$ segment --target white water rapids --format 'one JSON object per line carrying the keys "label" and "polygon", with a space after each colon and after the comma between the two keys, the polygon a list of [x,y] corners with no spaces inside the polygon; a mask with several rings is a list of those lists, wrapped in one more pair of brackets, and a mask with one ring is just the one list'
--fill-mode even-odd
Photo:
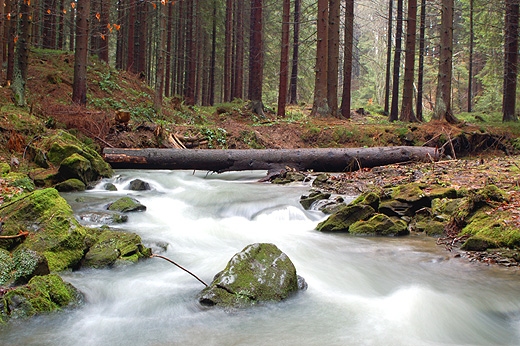
{"label": "white water rapids", "polygon": [[[520,271],[484,266],[453,258],[435,243],[434,239],[415,236],[400,238],[353,237],[346,234],[323,234],[313,229],[326,216],[319,212],[304,211],[299,204],[300,195],[309,193],[309,186],[278,186],[256,182],[265,172],[228,173],[219,175],[181,171],[119,171],[118,176],[110,180],[120,191],[110,193],[99,188],[82,193],[64,194],[78,214],[100,210],[108,203],[122,196],[131,195],[147,207],[147,212],[129,214],[129,222],[117,227],[137,233],[154,252],[169,257],[209,283],[233,255],[249,244],[260,242],[274,243],[291,258],[298,272],[308,283],[308,289],[280,303],[262,305],[249,309],[230,311],[202,308],[196,300],[197,293],[203,288],[202,284],[186,273],[162,259],[151,258],[134,265],[102,270],[84,270],[63,274],[64,278],[85,293],[85,303],[78,308],[23,321],[13,321],[0,329],[0,345],[276,345],[520,345]],[[135,177],[147,181],[152,187],[151,191],[134,192],[123,189]]]}

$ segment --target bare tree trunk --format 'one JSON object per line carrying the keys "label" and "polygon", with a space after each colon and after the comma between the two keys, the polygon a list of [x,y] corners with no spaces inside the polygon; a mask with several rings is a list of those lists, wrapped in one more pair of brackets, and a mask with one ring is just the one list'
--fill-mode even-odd
{"label": "bare tree trunk", "polygon": [[24,0],[20,0],[18,6],[20,19],[18,40],[16,42],[16,58],[14,68],[13,82],[11,86],[13,91],[16,105],[21,106],[26,106],[26,87],[28,67],[28,59],[31,28],[31,11],[30,2]]}
{"label": "bare tree trunk", "polygon": [[425,46],[425,36],[426,22],[425,24],[426,16],[426,0],[421,0],[420,25],[419,51],[418,75],[417,92],[416,115],[418,121],[423,121],[423,107],[422,100],[423,96],[424,78],[424,68]]}
{"label": "bare tree trunk", "polygon": [[4,18],[5,12],[4,13],[5,5],[5,0],[0,0],[0,85],[4,84],[3,83],[3,78],[4,76],[3,71],[3,67],[5,52],[5,47],[4,30],[4,26],[6,25],[5,16]]}
{"label": "bare tree trunk", "polygon": [[99,49],[98,55],[101,61],[109,63],[109,31],[108,33],[109,15],[111,10],[110,6],[111,2],[109,1],[101,1],[100,8],[100,31],[99,35],[100,35],[99,45],[98,49]]}
{"label": "bare tree trunk", "polygon": [[172,2],[168,2],[166,6],[168,7],[167,12],[167,29],[166,27],[167,34],[166,41],[165,64],[165,73],[164,96],[169,97],[171,93],[171,74],[172,76],[171,67],[171,59],[173,51],[172,39],[173,33],[173,8],[174,4]]}
{"label": "bare tree trunk", "polygon": [[232,95],[232,99],[234,98],[243,99],[244,70],[244,24],[243,20],[245,12],[244,9],[244,1],[236,1],[236,33],[235,52],[234,75],[234,80],[233,84],[234,88]]}
{"label": "bare tree trunk", "polygon": [[318,0],[317,31],[316,65],[314,96],[313,107],[311,113],[314,116],[327,116],[330,114],[330,110],[327,99],[327,78],[328,56],[328,6],[328,0]]}
{"label": "bare tree trunk", "polygon": [[414,76],[415,62],[416,23],[417,11],[417,0],[408,0],[407,32],[405,59],[405,65],[402,106],[400,120],[406,122],[416,122],[417,120],[413,111]]}
{"label": "bare tree trunk", "polygon": [[55,27],[56,23],[56,0],[45,0],[43,3],[44,12],[43,13],[43,43],[42,47],[45,49],[56,49],[56,35],[55,37],[56,29]]}
{"label": "bare tree trunk", "polygon": [[76,7],[69,9],[69,51],[73,52],[74,50],[75,52],[75,20],[74,20],[76,16]]}
{"label": "bare tree trunk", "polygon": [[250,97],[252,111],[264,117],[262,98],[263,88],[263,63],[264,59],[263,44],[263,0],[251,0],[251,7],[250,32],[249,77],[249,99]]}
{"label": "bare tree trunk", "polygon": [[289,104],[297,105],[298,101],[297,89],[298,71],[299,49],[299,42],[300,20],[300,16],[301,0],[294,0],[294,14],[293,37],[293,53],[291,74],[290,81],[290,97]]}
{"label": "bare tree trunk", "polygon": [[327,81],[327,98],[330,114],[335,117],[338,112],[338,88],[339,54],[339,38],[340,16],[340,0],[329,0],[328,38],[328,58]]}
{"label": "bare tree trunk", "polygon": [[469,16],[470,24],[469,22],[470,29],[469,27],[470,33],[469,54],[468,61],[469,59],[468,74],[468,112],[470,113],[472,112],[473,94],[473,64],[474,40],[474,0],[469,0],[469,5],[470,7],[469,12]]}
{"label": "bare tree trunk", "polygon": [[350,119],[352,74],[353,60],[353,41],[354,37],[353,33],[354,27],[354,0],[346,0],[345,15],[345,33],[344,31],[345,42],[344,46],[343,87],[341,107],[341,112],[343,118]]}
{"label": "bare tree trunk", "polygon": [[128,19],[127,42],[127,59],[126,69],[133,73],[137,73],[137,67],[135,59],[135,40],[136,18],[136,0],[128,0],[129,4],[128,11]]}
{"label": "bare tree trunk", "polygon": [[217,0],[213,0],[213,13],[211,47],[210,67],[209,78],[209,105],[213,105],[215,101],[215,84],[216,62],[216,39],[217,33],[216,29],[217,13]]}
{"label": "bare tree trunk", "polygon": [[428,147],[402,147],[341,148],[315,149],[257,149],[235,150],[197,149],[190,150],[182,149],[159,149],[155,148],[137,149],[104,148],[104,158],[113,168],[134,169],[193,169],[219,172],[249,170],[267,170],[273,173],[278,173],[288,167],[296,169],[300,171],[311,170],[318,172],[341,172],[411,161],[422,161],[431,162],[439,158],[439,153],[436,148]]}
{"label": "bare tree trunk", "polygon": [[385,95],[384,114],[389,116],[390,94],[391,68],[391,59],[392,45],[393,11],[393,0],[389,0],[388,15],[388,24],[387,49],[386,71],[385,82]]}
{"label": "bare tree trunk", "polygon": [[502,108],[504,122],[513,121],[519,121],[515,111],[516,105],[517,70],[518,72],[518,49],[519,19],[519,0],[505,0],[505,25],[504,50],[505,54],[504,61],[503,103]]}
{"label": "bare tree trunk", "polygon": [[77,4],[76,27],[76,45],[74,71],[73,91],[72,102],[82,105],[86,105],[87,83],[87,69],[89,28],[90,0],[78,0]]}
{"label": "bare tree trunk", "polygon": [[[7,63],[6,80],[8,85],[12,83],[14,75],[15,55],[15,40],[16,34],[17,22],[13,17],[9,22],[7,40],[7,46],[8,52],[7,59]],[[6,12],[9,13],[16,11],[17,4],[17,0],[8,0],[6,8]]]}
{"label": "bare tree trunk", "polygon": [[160,16],[159,23],[159,27],[160,33],[159,35],[160,41],[158,46],[156,66],[156,82],[154,100],[154,108],[157,113],[161,113],[165,84],[165,61],[167,54],[166,50],[164,48],[167,35],[166,33],[167,27],[167,17],[169,12],[170,4],[165,4],[159,6],[163,6],[161,7],[159,15]]}
{"label": "bare tree trunk", "polygon": [[196,71],[196,50],[194,30],[194,0],[188,0],[186,3],[187,6],[186,11],[186,49],[187,53],[186,58],[186,69],[185,73],[186,78],[185,81],[184,98],[187,105],[195,105],[195,93]]}
{"label": "bare tree trunk", "polygon": [[225,34],[224,59],[224,102],[230,102],[232,93],[232,72],[231,74],[232,66],[232,39],[233,35],[232,31],[233,25],[233,0],[226,0],[226,11]]}
{"label": "bare tree trunk", "polygon": [[397,16],[395,45],[393,73],[392,100],[389,121],[394,121],[398,120],[399,89],[401,54],[402,37],[403,7],[403,0],[397,0]]}
{"label": "bare tree trunk", "polygon": [[283,3],[282,28],[281,48],[280,69],[279,91],[278,100],[278,104],[277,115],[281,117],[285,117],[285,111],[287,99],[288,85],[288,71],[289,49],[289,40],[290,0],[284,0]]}
{"label": "bare tree trunk", "polygon": [[453,115],[451,107],[452,64],[453,56],[453,16],[454,0],[442,0],[441,13],[441,26],[440,45],[439,66],[438,81],[436,97],[435,109],[431,119],[436,120],[444,120],[450,123],[456,123],[459,121]]}

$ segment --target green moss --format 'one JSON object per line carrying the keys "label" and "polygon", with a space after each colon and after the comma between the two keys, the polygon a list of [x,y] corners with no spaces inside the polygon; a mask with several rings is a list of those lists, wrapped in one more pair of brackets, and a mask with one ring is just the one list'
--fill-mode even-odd
{"label": "green moss", "polygon": [[6,234],[17,234],[20,229],[29,231],[29,235],[21,246],[34,251],[45,254],[49,263],[49,267],[51,271],[63,270],[77,265],[82,257],[85,249],[84,239],[86,234],[85,230],[75,219],[71,208],[55,189],[48,189],[38,190],[14,201],[0,209],[0,216],[4,221],[3,229]]}
{"label": "green moss", "polygon": [[56,183],[55,189],[61,192],[84,191],[87,188],[84,182],[78,179],[69,179],[65,181],[57,184]]}
{"label": "green moss", "polygon": [[21,286],[7,292],[3,297],[4,303],[11,318],[25,318],[38,314],[50,312],[58,310],[70,304],[79,302],[81,298],[80,294],[71,284],[64,282],[58,275],[52,274],[51,275],[37,276],[31,279],[27,285]]}
{"label": "green moss", "polygon": [[482,208],[467,220],[467,224],[460,233],[470,235],[476,239],[488,242],[490,247],[505,247],[512,248],[520,246],[520,229],[519,229],[503,221],[510,217],[509,212],[493,210],[490,208]]}
{"label": "green moss", "polygon": [[413,183],[400,186],[393,189],[391,197],[401,202],[414,203],[418,202],[426,197],[426,193],[422,189],[426,186],[416,183]]}
{"label": "green moss", "polygon": [[403,220],[395,219],[391,218],[386,215],[382,214],[377,214],[365,221],[363,220],[356,222],[349,227],[349,233],[359,235],[371,235],[394,236],[399,236],[408,234],[407,224]]}
{"label": "green moss", "polygon": [[9,251],[0,248],[0,286],[4,286],[12,282],[14,274],[14,262]]}
{"label": "green moss", "polygon": [[108,206],[108,210],[112,211],[123,212],[145,211],[147,207],[141,204],[140,203],[140,202],[135,199],[128,197],[122,197]]}
{"label": "green moss", "polygon": [[26,192],[31,192],[35,190],[35,186],[33,181],[27,175],[22,173],[11,172],[4,176],[4,180],[6,180],[7,181],[9,186],[21,188],[22,189]]}
{"label": "green moss", "polygon": [[60,164],[59,172],[65,179],[69,179],[73,178],[80,179],[83,183],[87,183],[91,181],[96,179],[96,175],[91,166],[91,162],[81,155],[77,153],[75,153],[65,158]]}
{"label": "green moss", "polygon": [[9,173],[11,168],[10,169],[10,165],[4,162],[0,162],[0,173],[1,175],[5,175]]}
{"label": "green moss", "polygon": [[373,208],[367,205],[358,204],[356,205],[349,205],[342,208],[340,210],[333,214],[326,220],[318,224],[316,230],[324,232],[345,232],[349,231],[349,227],[354,223],[361,220],[365,220],[372,216],[376,212]]}

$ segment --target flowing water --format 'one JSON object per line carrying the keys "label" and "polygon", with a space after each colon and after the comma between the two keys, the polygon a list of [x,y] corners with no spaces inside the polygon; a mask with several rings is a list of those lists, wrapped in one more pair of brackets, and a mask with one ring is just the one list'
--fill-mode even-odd
{"label": "flowing water", "polygon": [[[62,275],[85,294],[85,303],[80,308],[35,318],[24,322],[14,321],[0,329],[0,345],[414,345],[520,345],[520,275],[518,271],[473,264],[452,258],[431,239],[420,237],[390,238],[362,238],[339,234],[322,234],[313,229],[326,216],[319,212],[302,210],[298,202],[300,196],[308,192],[309,186],[277,186],[255,182],[266,172],[231,173],[216,175],[178,171],[118,171],[119,175],[111,180],[118,188],[118,193],[100,189],[64,195],[79,215],[102,209],[108,202],[125,195],[131,195],[148,207],[146,212],[130,214],[128,223],[117,227],[138,233],[154,251],[170,258],[197,274],[203,281],[210,282],[215,274],[224,268],[229,259],[248,244],[259,242],[273,242],[291,258],[298,272],[308,282],[308,289],[280,303],[262,305],[249,309],[229,311],[202,308],[195,298],[203,287],[200,282],[162,259],[154,258],[133,265],[101,270],[83,270]],[[136,177],[151,183],[152,191],[134,192],[123,189]]]}

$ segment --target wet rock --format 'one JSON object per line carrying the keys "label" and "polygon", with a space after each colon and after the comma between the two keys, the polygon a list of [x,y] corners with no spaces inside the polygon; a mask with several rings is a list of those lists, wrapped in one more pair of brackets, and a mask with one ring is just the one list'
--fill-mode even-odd
{"label": "wet rock", "polygon": [[103,190],[110,191],[118,191],[117,187],[112,183],[106,183],[103,188],[105,189]]}
{"label": "wet rock", "polygon": [[300,197],[300,203],[303,207],[305,210],[309,210],[312,204],[319,200],[328,200],[332,194],[328,193],[324,193],[320,191],[313,191],[307,196],[305,195]]}
{"label": "wet rock", "polygon": [[131,212],[135,212],[146,211],[146,206],[142,205],[139,201],[133,198],[129,197],[123,197],[108,205],[107,208],[108,210],[113,211],[126,213]]}
{"label": "wet rock", "polygon": [[250,306],[260,302],[273,301],[279,301],[285,299],[298,290],[307,288],[305,281],[296,274],[296,269],[287,255],[277,248],[274,244],[262,243],[256,243],[246,247],[240,252],[234,255],[228,263],[225,269],[216,275],[212,283],[200,292],[198,299],[201,304],[207,306],[218,306],[230,308]]}
{"label": "wet rock", "polygon": [[89,160],[82,156],[76,153],[74,153],[63,160],[60,164],[59,169],[59,173],[63,179],[77,179],[81,180],[85,184],[95,179],[96,175]]}
{"label": "wet rock", "polygon": [[490,248],[495,247],[494,244],[493,244],[486,240],[475,236],[466,240],[462,246],[461,245],[461,250],[468,251],[484,251]]}
{"label": "wet rock", "polygon": [[307,178],[306,177],[303,173],[290,171],[284,171],[278,176],[274,178],[271,182],[274,184],[288,184],[294,182],[299,182],[303,181]]}
{"label": "wet rock", "polygon": [[3,235],[16,235],[21,230],[27,231],[29,235],[0,243],[0,247],[8,250],[17,246],[21,249],[27,249],[42,254],[47,259],[50,271],[55,271],[76,268],[84,254],[86,249],[84,241],[86,231],[75,218],[71,208],[55,189],[49,188],[30,193],[8,205],[0,209],[0,217],[3,221]]}
{"label": "wet rock", "polygon": [[106,225],[119,224],[124,223],[128,221],[128,215],[115,212],[114,213],[108,212],[88,212],[79,214],[79,218],[82,224],[87,225]]}
{"label": "wet rock", "polygon": [[61,192],[85,191],[86,187],[86,186],[81,180],[77,179],[69,179],[67,180],[62,182],[55,185],[55,189]]}
{"label": "wet rock", "polygon": [[143,245],[141,239],[138,235],[133,233],[119,232],[108,230],[101,230],[97,231],[92,231],[90,234],[92,244],[85,256],[83,267],[101,268],[113,266],[115,264],[134,263],[143,258],[148,258],[151,254],[151,250]]}
{"label": "wet rock", "polygon": [[143,191],[150,190],[151,188],[148,182],[146,182],[140,179],[135,179],[130,182],[129,187],[128,189],[134,191]]}
{"label": "wet rock", "polygon": [[36,276],[31,279],[28,284],[9,290],[2,296],[0,296],[0,322],[6,322],[10,319],[27,318],[35,315],[59,310],[68,306],[80,303],[82,299],[81,293],[69,283],[65,282],[56,274],[41,276]]}
{"label": "wet rock", "polygon": [[400,236],[409,234],[409,230],[407,228],[407,224],[402,220],[396,218],[392,218],[386,215],[382,214],[376,214],[369,219],[365,221],[361,220],[354,223],[349,227],[349,233],[357,235],[366,235],[389,236]]}
{"label": "wet rock", "polygon": [[375,210],[371,206],[367,205],[359,204],[354,205],[348,205],[340,209],[340,210],[333,214],[326,220],[318,224],[317,229],[318,231],[327,232],[348,232],[350,225],[358,221],[362,220],[366,220],[375,214]]}

